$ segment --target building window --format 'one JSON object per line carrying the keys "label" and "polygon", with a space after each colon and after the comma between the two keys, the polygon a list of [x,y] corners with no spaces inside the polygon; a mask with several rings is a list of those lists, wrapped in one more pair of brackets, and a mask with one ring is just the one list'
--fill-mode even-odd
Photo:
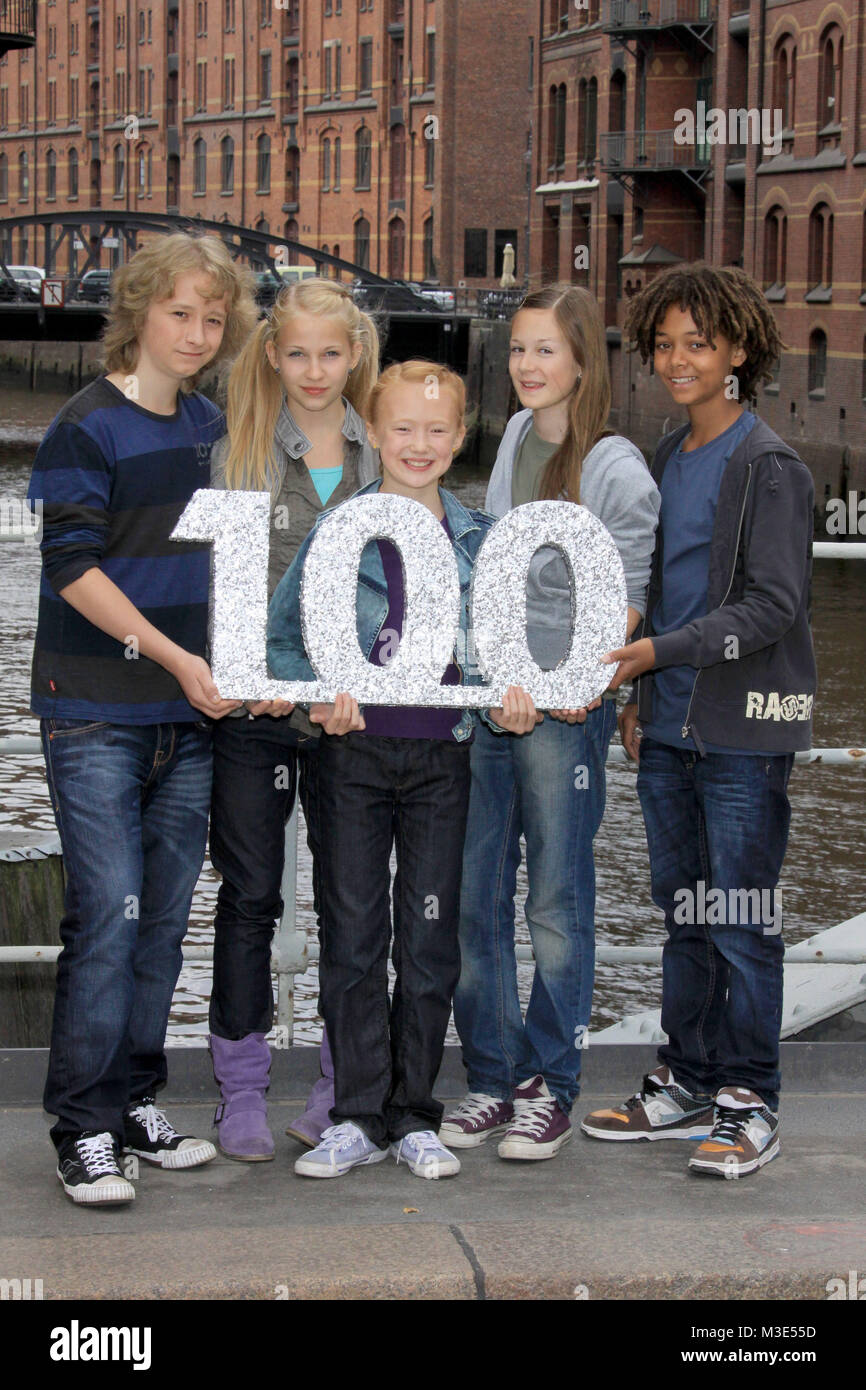
{"label": "building window", "polygon": [[821,289],[829,289],[832,285],[833,261],[833,215],[827,204],[821,202],[811,211],[809,223],[808,266],[808,290]]}
{"label": "building window", "polygon": [[0,152],[0,201],[4,202],[8,202],[8,161],[5,153]]}
{"label": "building window", "polygon": [[124,146],[121,142],[114,146],[114,157],[113,161],[114,175],[114,196],[117,197],[123,196],[125,189],[125,155]]}
{"label": "building window", "polygon": [[357,265],[365,270],[370,268],[370,223],[366,218],[362,217],[355,222],[354,231],[355,235],[354,246],[354,259]]}
{"label": "building window", "polygon": [[434,256],[433,233],[433,213],[425,219],[423,226],[423,277],[429,281],[436,278],[436,270]]}
{"label": "building window", "polygon": [[257,157],[257,193],[264,194],[270,193],[270,137],[266,134],[261,134],[257,139],[256,145]]}
{"label": "building window", "polygon": [[[197,0],[196,5],[196,34],[200,37],[207,37],[207,0]],[[139,43],[144,42],[144,25],[143,27],[144,16],[143,11],[139,11]]]}
{"label": "building window", "polygon": [[838,125],[841,121],[843,38],[839,27],[833,24],[823,35],[820,45],[820,58],[818,80],[818,108],[817,119],[819,136],[826,125]]}
{"label": "building window", "polygon": [[207,60],[198,60],[196,66],[196,86],[195,109],[198,111],[205,111],[207,104]]}
{"label": "building window", "polygon": [[70,198],[77,198],[79,190],[78,186],[79,174],[78,152],[74,149],[70,149],[68,159],[68,193]]}
{"label": "building window", "polygon": [[433,187],[435,180],[435,160],[436,140],[427,136],[425,128],[425,168],[424,187]]}
{"label": "building window", "polygon": [[435,31],[427,31],[425,47],[425,85],[428,90],[435,88],[436,52],[436,36]]}
{"label": "building window", "polygon": [[333,85],[333,60],[332,45],[329,43],[324,46],[323,94],[323,98],[327,100],[332,97]]}
{"label": "building window", "polygon": [[206,167],[207,149],[205,140],[199,136],[194,143],[193,149],[194,153],[194,193],[199,194],[206,193]]}
{"label": "building window", "polygon": [[356,155],[355,186],[356,190],[369,190],[371,186],[371,170],[372,136],[369,127],[361,127],[356,136]]}
{"label": "building window", "polygon": [[228,57],[224,59],[223,90],[223,108],[229,110],[235,109],[235,57]]}
{"label": "building window", "polygon": [[167,162],[166,193],[167,210],[177,212],[179,204],[180,164],[178,155],[169,155]]}
{"label": "building window", "polygon": [[786,282],[787,228],[786,214],[781,206],[774,206],[765,218],[764,237],[764,290],[774,286],[783,286]]}
{"label": "building window", "polygon": [[809,342],[808,379],[808,389],[810,393],[824,391],[826,380],[827,348],[827,339],[825,334],[821,329],[816,329],[811,333]]}
{"label": "building window", "polygon": [[270,52],[260,53],[260,105],[270,104],[272,98],[271,93],[271,56]]}
{"label": "building window", "polygon": [[[297,242],[299,238],[299,229],[298,222],[294,219],[288,219],[284,226],[284,237],[287,242]],[[298,264],[298,251],[293,247],[289,245],[288,252],[288,264],[293,265]]]}
{"label": "building window", "polygon": [[796,49],[792,35],[784,35],[775,48],[773,68],[773,106],[782,112],[782,130],[789,130],[793,128],[796,93]]}
{"label": "building window", "polygon": [[334,96],[338,98],[341,94],[341,81],[342,73],[341,52],[342,46],[340,41],[336,41],[334,45],[334,87],[333,92]]}
{"label": "building window", "polygon": [[47,93],[47,125],[56,125],[57,119],[56,79],[49,79]]}
{"label": "building window", "polygon": [[404,272],[405,232],[405,226],[401,218],[396,218],[389,224],[388,233],[388,273],[390,278],[403,278]]}
{"label": "building window", "polygon": [[234,192],[234,140],[229,136],[225,136],[221,142],[221,193],[230,193]]}
{"label": "building window", "polygon": [[295,55],[287,60],[287,109],[289,114],[297,114],[299,107],[299,59]]}
{"label": "building window", "polygon": [[597,79],[593,77],[588,81],[582,78],[578,90],[578,163],[592,163],[596,157],[597,131]]}
{"label": "building window", "polygon": [[46,155],[46,199],[55,200],[57,191],[56,186],[56,154],[53,149],[49,149]]}
{"label": "building window", "polygon": [[405,198],[405,166],[406,132],[404,125],[396,125],[391,128],[390,137],[390,166],[389,197],[391,201],[397,201]]}
{"label": "building window", "polygon": [[335,192],[340,190],[341,178],[341,140],[338,136],[334,141],[333,156],[333,189]]}
{"label": "building window", "polygon": [[487,245],[488,237],[486,228],[464,228],[464,278],[487,278]]}
{"label": "building window", "polygon": [[322,141],[321,150],[321,188],[323,192],[329,191],[331,184],[331,140],[326,136]]}
{"label": "building window", "polygon": [[373,52],[373,41],[371,37],[362,37],[359,43],[359,64],[358,95],[372,94]]}
{"label": "building window", "polygon": [[78,76],[71,76],[69,83],[69,119],[73,124],[79,120],[79,99]]}
{"label": "building window", "polygon": [[391,43],[390,88],[390,100],[393,107],[402,103],[404,93],[403,78],[403,38],[392,38]]}
{"label": "building window", "polygon": [[260,0],[260,27],[265,27],[270,25],[272,21],[272,0]]}
{"label": "building window", "polygon": [[235,10],[236,0],[224,0],[223,14],[224,18],[224,32],[234,32],[235,28]]}
{"label": "building window", "polygon": [[300,156],[298,146],[292,146],[287,149],[286,153],[285,176],[285,203],[296,205],[299,203],[299,190]]}
{"label": "building window", "polygon": [[552,174],[564,171],[565,163],[566,120],[567,99],[565,83],[558,86],[551,87],[549,95],[549,107],[548,130],[550,159],[548,172]]}

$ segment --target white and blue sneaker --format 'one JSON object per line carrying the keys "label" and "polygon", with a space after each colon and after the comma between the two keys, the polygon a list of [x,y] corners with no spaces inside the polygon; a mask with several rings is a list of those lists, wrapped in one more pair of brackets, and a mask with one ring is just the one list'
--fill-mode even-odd
{"label": "white and blue sneaker", "polygon": [[735,1179],[758,1169],[776,1157],[780,1150],[778,1117],[764,1103],[759,1095],[744,1087],[726,1086],[716,1096],[716,1118],[711,1132],[697,1148],[689,1161],[689,1168],[697,1174]]}
{"label": "white and blue sneaker", "polygon": [[461,1167],[459,1159],[442,1144],[437,1134],[431,1130],[413,1131],[391,1144],[390,1150],[398,1165],[404,1161],[414,1175],[427,1179],[435,1179],[456,1175]]}
{"label": "white and blue sneaker", "polygon": [[294,1168],[295,1174],[317,1178],[331,1178],[343,1175],[355,1166],[377,1163],[387,1158],[388,1150],[377,1148],[360,1127],[350,1121],[325,1129],[317,1147],[295,1160]]}

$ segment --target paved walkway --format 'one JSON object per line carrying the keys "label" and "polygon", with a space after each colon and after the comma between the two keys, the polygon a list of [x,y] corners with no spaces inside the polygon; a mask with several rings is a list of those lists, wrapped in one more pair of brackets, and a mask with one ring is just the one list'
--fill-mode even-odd
{"label": "paved walkway", "polygon": [[[828,1280],[866,1273],[866,1045],[852,1044],[783,1044],[782,1155],[759,1174],[734,1182],[694,1178],[685,1168],[691,1145],[674,1142],[615,1146],[576,1136],[557,1159],[533,1165],[501,1162],[492,1145],[466,1153],[458,1178],[426,1183],[389,1161],[325,1183],[296,1178],[290,1164],[301,1148],[282,1134],[288,1118],[298,1113],[317,1067],[312,1048],[276,1054],[271,1115],[279,1146],[275,1162],[250,1166],[219,1158],[199,1169],[173,1174],[143,1165],[131,1207],[88,1209],[71,1205],[54,1176],[47,1122],[37,1102],[46,1054],[0,1051],[0,1278],[42,1278],[45,1299],[515,1299],[776,1298],[826,1299]],[[214,1093],[206,1051],[179,1049],[170,1052],[170,1089],[163,1100],[176,1126],[209,1135]],[[654,1054],[641,1047],[599,1047],[585,1054],[585,1087],[575,1115],[633,1092]],[[445,1100],[463,1091],[459,1054],[449,1048],[439,1088]]]}

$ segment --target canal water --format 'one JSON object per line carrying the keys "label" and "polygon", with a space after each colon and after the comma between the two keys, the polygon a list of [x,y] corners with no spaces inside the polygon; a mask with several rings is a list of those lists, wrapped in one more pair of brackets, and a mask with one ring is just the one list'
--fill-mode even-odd
{"label": "canal water", "polygon": [[[866,838],[866,768],[794,767],[790,789],[793,808],[792,832],[781,886],[786,939],[793,942],[865,910],[864,849]],[[866,738],[863,680],[866,669],[866,562],[821,560],[815,563],[813,620],[820,684],[815,710],[815,746],[865,746]],[[632,768],[609,768],[607,812],[596,844],[598,942],[613,945],[660,944],[665,936],[661,916],[650,900],[646,845]],[[37,608],[39,553],[34,544],[0,544],[0,735],[36,733],[36,722],[28,712],[29,671]],[[66,397],[45,390],[36,393],[3,387],[0,409],[0,499],[5,517],[13,500],[24,498],[37,442]],[[31,830],[34,844],[55,832],[41,757],[0,758],[0,826]],[[598,966],[592,1023],[594,1029],[659,1003],[660,971],[653,966]],[[205,1043],[210,975],[208,964],[187,964],[176,991],[170,1024],[171,1043]],[[296,978],[296,1043],[317,1043],[321,1026],[316,1009],[317,979],[314,970]],[[188,942],[209,942],[217,884],[206,862],[193,905]],[[457,461],[448,484],[467,505],[482,505],[487,478],[478,470]],[[314,934],[310,861],[302,833],[300,838],[297,906],[299,925]],[[533,967],[519,967],[521,998],[528,999]],[[518,907],[518,941],[529,941]],[[525,876],[520,874],[520,903],[525,895]]]}

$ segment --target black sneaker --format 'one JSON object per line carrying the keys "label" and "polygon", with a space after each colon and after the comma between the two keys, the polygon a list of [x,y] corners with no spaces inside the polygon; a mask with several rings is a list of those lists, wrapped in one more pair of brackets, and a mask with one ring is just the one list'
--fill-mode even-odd
{"label": "black sneaker", "polygon": [[110,1132],[89,1131],[70,1136],[61,1142],[58,1153],[57,1176],[71,1200],[77,1204],[102,1204],[127,1202],[135,1199],[135,1188],[123,1175],[119,1162],[118,1144]]}
{"label": "black sneaker", "polygon": [[167,1169],[184,1169],[204,1164],[216,1156],[216,1149],[211,1142],[177,1134],[163,1111],[155,1106],[153,1097],[146,1097],[124,1109],[124,1152],[134,1154],[152,1163]]}

